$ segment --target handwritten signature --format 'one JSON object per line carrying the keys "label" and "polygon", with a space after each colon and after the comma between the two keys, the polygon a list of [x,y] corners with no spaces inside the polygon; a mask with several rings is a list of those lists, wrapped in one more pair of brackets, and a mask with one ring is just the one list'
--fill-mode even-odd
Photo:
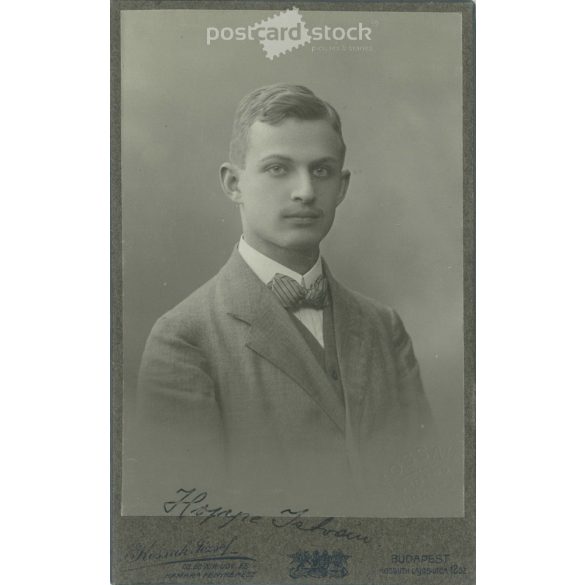
{"label": "handwritten signature", "polygon": [[293,527],[301,531],[321,534],[327,536],[348,540],[356,540],[367,544],[371,541],[369,536],[334,526],[335,518],[329,517],[321,519],[307,518],[300,518],[309,513],[309,509],[298,511],[287,509],[280,512],[285,518],[272,518],[272,525],[277,528]]}
{"label": "handwritten signature", "polygon": [[367,545],[370,541],[370,537],[361,533],[349,531],[336,525],[336,518],[330,517],[321,519],[309,518],[310,510],[307,508],[300,510],[285,509],[280,512],[280,517],[272,518],[271,519],[241,511],[235,511],[230,508],[210,505],[207,501],[209,495],[205,490],[198,491],[197,488],[187,489],[179,488],[176,493],[178,498],[164,502],[163,507],[166,514],[182,517],[187,516],[200,518],[200,525],[215,519],[222,520],[216,527],[222,529],[234,522],[246,524],[259,525],[270,520],[273,527],[277,529],[290,528],[305,532],[309,532],[339,539],[360,541]]}
{"label": "handwritten signature", "polygon": [[189,490],[181,488],[176,493],[180,498],[176,500],[164,502],[163,506],[166,513],[180,516],[189,515],[197,517],[202,517],[201,524],[205,523],[212,519],[219,518],[226,520],[217,527],[221,529],[227,526],[236,520],[243,523],[257,524],[262,520],[262,516],[255,516],[241,511],[235,512],[230,508],[225,508],[221,506],[214,507],[206,503],[202,504],[208,498],[208,493],[204,491],[197,492],[196,487]]}

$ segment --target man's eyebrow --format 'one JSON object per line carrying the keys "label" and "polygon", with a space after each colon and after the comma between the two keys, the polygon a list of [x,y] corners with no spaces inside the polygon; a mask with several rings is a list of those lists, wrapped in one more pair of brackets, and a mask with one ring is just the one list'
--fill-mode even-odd
{"label": "man's eyebrow", "polygon": [[[267,161],[272,161],[274,160],[286,162],[294,162],[294,159],[285,155],[272,154],[264,157],[260,159],[259,163],[263,163]],[[340,162],[338,158],[331,156],[325,156],[327,157],[320,158],[310,162],[311,165],[314,165],[326,163],[338,163]]]}
{"label": "man's eyebrow", "polygon": [[333,163],[339,163],[340,161],[338,158],[330,156],[326,156],[326,157],[321,158],[314,161],[310,164],[316,165],[314,164]]}
{"label": "man's eyebrow", "polygon": [[274,154],[272,154],[262,158],[259,162],[262,163],[271,160],[277,160],[287,162],[293,162],[293,159],[284,155]]}

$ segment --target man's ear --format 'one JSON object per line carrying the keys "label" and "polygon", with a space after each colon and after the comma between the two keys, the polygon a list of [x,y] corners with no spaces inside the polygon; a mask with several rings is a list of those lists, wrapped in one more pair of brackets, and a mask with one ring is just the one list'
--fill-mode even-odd
{"label": "man's ear", "polygon": [[240,169],[231,163],[225,161],[220,168],[220,182],[225,195],[236,204],[240,204],[241,200],[241,194],[239,188],[239,175]]}
{"label": "man's ear", "polygon": [[339,193],[337,198],[336,207],[344,200],[348,190],[351,174],[349,170],[343,170],[341,174],[341,183]]}

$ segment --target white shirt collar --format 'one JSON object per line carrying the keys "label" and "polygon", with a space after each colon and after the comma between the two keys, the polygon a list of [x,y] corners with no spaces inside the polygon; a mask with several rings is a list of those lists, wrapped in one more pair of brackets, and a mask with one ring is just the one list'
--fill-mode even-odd
{"label": "white shirt collar", "polygon": [[306,287],[310,287],[322,273],[322,265],[321,256],[320,254],[316,262],[308,272],[302,275],[294,271],[259,252],[248,244],[242,236],[238,244],[238,249],[241,256],[259,278],[266,284],[270,282],[276,273],[284,274],[294,279],[300,284]]}

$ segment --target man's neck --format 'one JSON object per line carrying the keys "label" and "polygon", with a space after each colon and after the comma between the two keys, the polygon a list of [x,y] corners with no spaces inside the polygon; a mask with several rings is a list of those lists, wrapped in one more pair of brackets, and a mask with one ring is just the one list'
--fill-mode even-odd
{"label": "man's neck", "polygon": [[247,243],[259,252],[299,274],[303,275],[309,271],[315,264],[319,257],[319,248],[308,250],[299,250],[274,246],[268,247],[260,245],[257,242],[251,241],[244,237]]}
{"label": "man's neck", "polygon": [[268,256],[277,262],[301,275],[306,274],[316,263],[319,257],[319,250],[306,254],[300,253],[292,255],[289,249],[286,254]]}

